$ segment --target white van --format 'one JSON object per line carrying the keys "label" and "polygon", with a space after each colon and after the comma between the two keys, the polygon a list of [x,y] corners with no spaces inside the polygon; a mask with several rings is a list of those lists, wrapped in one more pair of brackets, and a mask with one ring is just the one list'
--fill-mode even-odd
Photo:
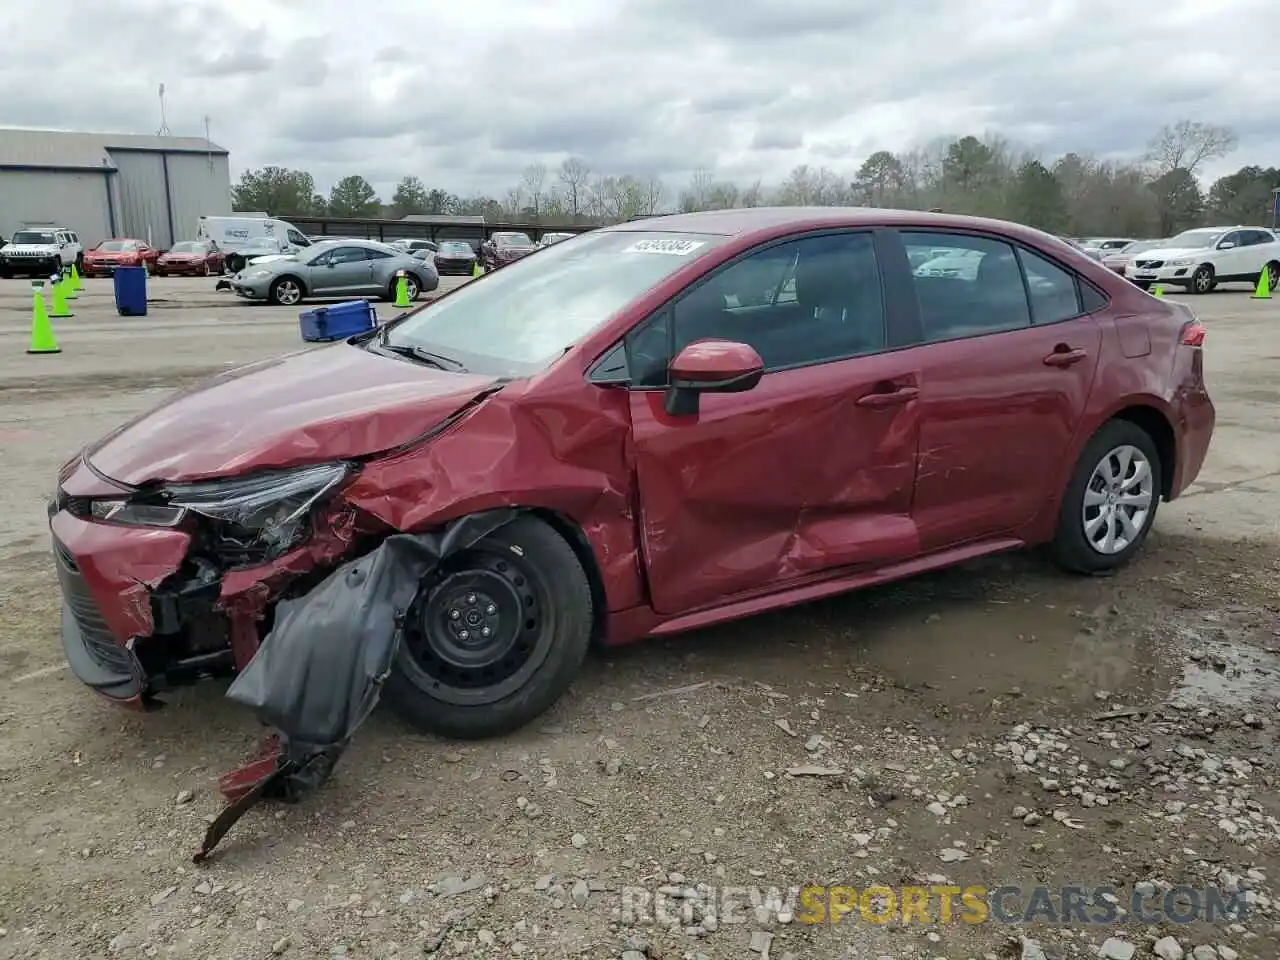
{"label": "white van", "polygon": [[296,226],[276,218],[200,216],[196,239],[213,241],[224,254],[227,272],[235,273],[244,267],[244,258],[237,254],[250,240],[276,240],[280,253],[287,256],[313,244]]}

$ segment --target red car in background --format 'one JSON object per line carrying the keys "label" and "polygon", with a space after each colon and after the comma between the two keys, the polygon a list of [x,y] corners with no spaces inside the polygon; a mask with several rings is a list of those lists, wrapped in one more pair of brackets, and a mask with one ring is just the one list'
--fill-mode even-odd
{"label": "red car in background", "polygon": [[482,244],[481,251],[482,266],[488,270],[493,270],[513,262],[539,249],[524,232],[497,232]]}
{"label": "red car in background", "polygon": [[[1022,547],[1045,544],[1063,569],[1094,574],[1119,568],[1142,547],[1161,503],[1178,497],[1201,471],[1216,420],[1202,373],[1205,329],[1186,305],[1150,296],[1070,245],[1027,226],[955,215],[853,208],[754,208],[676,215],[622,223],[562,241],[350,340],[233,369],[171,398],[78,453],[60,470],[48,515],[63,599],[62,644],[74,674],[106,697],[141,707],[167,686],[246,668],[284,601],[323,599],[325,577],[398,533],[450,535],[471,520],[507,516],[424,576],[412,575],[386,698],[422,729],[462,738],[511,732],[546,710],[569,686],[593,640],[615,645],[685,631]],[[911,265],[923,257],[964,263],[949,274]]]}
{"label": "red car in background", "polygon": [[224,256],[212,241],[199,240],[178,242],[158,258],[155,271],[158,276],[210,276],[224,273]]}
{"label": "red car in background", "polygon": [[115,268],[121,266],[147,266],[149,270],[154,267],[160,255],[159,251],[144,241],[127,238],[114,238],[101,241],[96,247],[84,253],[81,271],[85,276],[111,276]]}

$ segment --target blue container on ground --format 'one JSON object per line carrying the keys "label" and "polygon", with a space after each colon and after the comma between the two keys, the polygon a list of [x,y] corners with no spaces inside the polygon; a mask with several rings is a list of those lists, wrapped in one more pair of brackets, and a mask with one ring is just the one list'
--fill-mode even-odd
{"label": "blue container on ground", "polygon": [[374,329],[377,324],[376,308],[367,300],[359,300],[323,306],[302,312],[299,316],[302,340],[310,342],[325,342],[345,339]]}
{"label": "blue container on ground", "polygon": [[114,269],[113,282],[115,304],[118,314],[122,316],[147,316],[147,275],[144,267],[121,266]]}

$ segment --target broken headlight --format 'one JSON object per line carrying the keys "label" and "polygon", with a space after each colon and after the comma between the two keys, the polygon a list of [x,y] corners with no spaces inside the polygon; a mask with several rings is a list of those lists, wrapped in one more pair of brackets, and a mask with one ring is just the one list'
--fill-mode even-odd
{"label": "broken headlight", "polygon": [[269,562],[305,538],[313,506],[347,477],[351,468],[340,462],[256,474],[251,476],[166,486],[151,496],[126,500],[100,500],[92,502],[91,511],[94,518],[129,525],[172,527],[182,522],[191,513],[206,519],[200,526],[203,541],[214,553],[235,564]]}
{"label": "broken headlight", "polygon": [[223,559],[237,565],[267,562],[297,545],[308,533],[312,507],[347,477],[349,470],[347,464],[336,463],[258,474],[249,477],[169,486],[165,491],[168,506],[196,514],[212,522],[201,524],[205,545]]}

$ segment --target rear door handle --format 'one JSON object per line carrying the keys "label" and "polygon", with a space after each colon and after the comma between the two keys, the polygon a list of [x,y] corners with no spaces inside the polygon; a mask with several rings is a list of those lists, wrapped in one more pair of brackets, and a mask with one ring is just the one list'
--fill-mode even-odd
{"label": "rear door handle", "polygon": [[1064,344],[1060,349],[1057,349],[1043,359],[1045,365],[1057,367],[1067,367],[1083,360],[1087,357],[1087,351],[1081,348],[1066,348]]}
{"label": "rear door handle", "polygon": [[859,406],[878,409],[906,403],[916,398],[919,392],[916,387],[901,387],[890,391],[869,393],[858,398],[855,403]]}

